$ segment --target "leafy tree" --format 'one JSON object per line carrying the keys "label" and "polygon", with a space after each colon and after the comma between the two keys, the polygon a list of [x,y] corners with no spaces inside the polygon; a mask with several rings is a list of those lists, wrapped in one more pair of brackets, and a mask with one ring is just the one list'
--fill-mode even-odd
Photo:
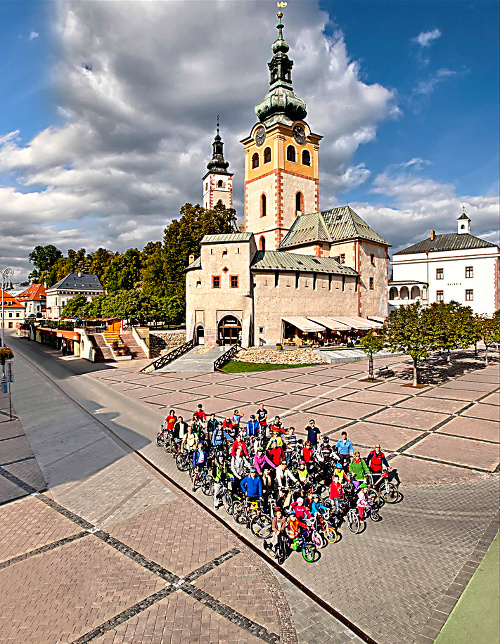
{"label": "leafy tree", "polygon": [[432,328],[427,319],[426,310],[422,308],[419,301],[413,304],[399,307],[392,312],[384,322],[383,332],[386,343],[391,351],[404,353],[410,355],[413,361],[413,387],[418,385],[418,361],[430,356],[435,344]]}
{"label": "leafy tree", "polygon": [[360,348],[368,355],[369,363],[369,377],[372,381],[374,379],[374,375],[373,362],[374,354],[380,351],[384,348],[385,342],[383,335],[376,335],[370,330],[365,336],[361,338],[360,343]]}
{"label": "leafy tree", "polygon": [[89,261],[90,259],[88,272],[95,275],[102,281],[105,272],[108,266],[117,254],[104,248],[101,247],[88,255]]}
{"label": "leafy tree", "polygon": [[83,295],[75,295],[70,299],[64,307],[62,313],[62,317],[69,318],[83,317],[85,315],[85,311],[87,304],[87,298]]}
{"label": "leafy tree", "polygon": [[145,247],[142,253],[142,266],[140,282],[143,292],[158,297],[166,296],[167,292],[166,257],[161,242],[156,241],[154,249]]}
{"label": "leafy tree", "polygon": [[496,344],[497,346],[500,342],[500,311],[496,311],[492,319],[486,316],[476,315],[475,317],[477,333],[485,346],[485,365],[488,366],[488,352],[490,347]]}
{"label": "leafy tree", "polygon": [[123,319],[138,318],[141,310],[141,293],[137,290],[120,290],[108,295],[103,301],[101,308],[102,317],[117,318]]}
{"label": "leafy tree", "polygon": [[473,312],[470,307],[460,305],[457,301],[452,301],[448,303],[440,302],[431,304],[430,308],[426,312],[426,319],[433,336],[434,350],[447,351],[447,360],[450,361],[450,350],[469,347],[474,341],[474,325]]}
{"label": "leafy tree", "polygon": [[126,290],[134,289],[137,285],[140,279],[140,275],[142,266],[141,261],[141,252],[137,249],[133,248],[128,250],[124,253],[115,255],[104,272],[103,281],[105,287],[109,293]]}
{"label": "leafy tree", "polygon": [[37,245],[30,253],[28,257],[29,261],[34,264],[35,268],[28,276],[32,283],[34,283],[38,280],[40,280],[43,273],[49,272],[58,259],[63,257],[63,253],[58,248],[51,244],[44,246]]}

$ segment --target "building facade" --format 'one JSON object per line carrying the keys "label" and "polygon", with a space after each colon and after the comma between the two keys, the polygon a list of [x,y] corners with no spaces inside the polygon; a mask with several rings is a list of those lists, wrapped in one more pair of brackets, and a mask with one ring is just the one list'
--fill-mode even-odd
{"label": "building facade", "polygon": [[3,299],[3,329],[15,329],[19,325],[23,323],[25,318],[25,305],[8,292],[4,290],[0,289],[0,299]]}
{"label": "building facade", "polygon": [[46,317],[49,319],[61,319],[63,308],[74,295],[84,295],[89,302],[96,296],[105,293],[97,275],[78,273],[71,273],[51,287],[46,290]]}
{"label": "building facade", "polygon": [[[278,37],[273,46],[273,57],[270,63],[270,89],[263,102],[255,108],[259,121],[243,141],[245,157],[244,195],[245,199],[244,231],[221,235],[206,235],[201,242],[201,255],[186,268],[186,337],[205,344],[241,342],[243,346],[268,345],[289,341],[346,339],[350,334],[378,327],[387,314],[388,244],[348,206],[319,212],[319,135],[313,133],[306,121],[306,104],[293,93],[291,78],[292,61],[287,56],[289,47],[283,38],[282,14],[278,13]],[[217,157],[203,181],[213,172],[228,169],[222,154],[221,142],[216,139]],[[208,207],[212,201],[205,198],[210,191],[210,183],[204,183],[204,204]]]}
{"label": "building facade", "polygon": [[399,306],[419,301],[425,306],[441,301],[446,302],[455,301],[471,307],[474,313],[490,316],[499,308],[499,247],[470,234],[470,218],[464,213],[457,219],[457,232],[437,235],[432,229],[428,238],[394,254],[392,260],[393,275],[389,285],[389,311]]}
{"label": "building facade", "polygon": [[208,210],[213,209],[219,201],[227,208],[233,208],[233,188],[232,184],[233,174],[228,171],[229,163],[225,160],[223,150],[224,145],[219,132],[219,123],[217,120],[217,130],[213,145],[213,152],[212,157],[207,166],[208,171],[204,176],[202,180],[203,188],[203,207]]}
{"label": "building facade", "polygon": [[45,317],[46,309],[46,292],[44,284],[33,284],[16,296],[18,300],[24,304],[25,308],[25,318],[41,318]]}

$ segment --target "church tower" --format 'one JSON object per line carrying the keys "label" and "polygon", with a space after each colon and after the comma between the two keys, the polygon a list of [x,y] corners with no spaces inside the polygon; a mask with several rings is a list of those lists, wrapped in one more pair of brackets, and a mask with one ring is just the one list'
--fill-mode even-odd
{"label": "church tower", "polygon": [[212,158],[207,165],[208,171],[202,179],[203,185],[203,207],[206,209],[212,209],[220,200],[226,208],[233,208],[233,197],[232,186],[233,174],[228,172],[229,163],[224,159],[223,148],[224,144],[220,136],[219,127],[219,118],[217,118],[217,132],[213,144],[213,153]]}
{"label": "church tower", "polygon": [[273,250],[277,248],[298,215],[319,211],[319,143],[322,137],[313,133],[304,119],[307,115],[306,104],[293,91],[291,73],[293,62],[288,56],[289,46],[283,37],[282,11],[277,14],[279,20],[277,40],[272,44],[273,57],[268,65],[270,73],[270,89],[263,101],[255,109],[259,122],[253,126],[249,136],[241,141],[245,149],[245,177],[244,186],[245,230],[254,232],[259,250]]}

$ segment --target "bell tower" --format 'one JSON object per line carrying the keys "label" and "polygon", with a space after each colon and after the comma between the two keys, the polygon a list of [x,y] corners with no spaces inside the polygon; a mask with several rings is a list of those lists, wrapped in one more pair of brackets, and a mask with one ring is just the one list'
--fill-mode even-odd
{"label": "bell tower", "polygon": [[229,163],[225,160],[223,150],[224,143],[221,138],[219,130],[219,115],[217,118],[217,129],[213,144],[213,153],[212,158],[207,165],[208,172],[204,176],[202,180],[203,186],[203,207],[206,209],[212,209],[220,200],[226,208],[233,208],[233,195],[232,186],[233,174],[228,172]]}
{"label": "bell tower", "polygon": [[268,64],[270,75],[270,89],[262,102],[254,108],[259,122],[253,126],[249,136],[241,141],[245,149],[245,177],[244,186],[245,230],[254,232],[259,249],[273,250],[277,248],[298,215],[319,211],[319,143],[322,137],[313,133],[304,119],[307,115],[306,103],[293,92],[291,73],[293,62],[288,56],[289,46],[283,37],[282,11],[277,14],[278,20],[278,37],[272,46],[273,58]]}

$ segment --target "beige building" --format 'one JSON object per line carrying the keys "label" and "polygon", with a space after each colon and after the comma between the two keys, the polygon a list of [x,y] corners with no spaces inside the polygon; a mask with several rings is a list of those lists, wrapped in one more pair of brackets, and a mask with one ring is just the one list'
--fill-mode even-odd
{"label": "beige building", "polygon": [[82,295],[86,297],[87,301],[91,301],[95,297],[104,293],[104,289],[96,275],[79,273],[71,273],[49,288],[46,289],[46,318],[58,320],[62,315],[63,310],[68,301],[76,295]]}
{"label": "beige building", "polygon": [[[376,327],[387,314],[388,244],[348,206],[319,212],[319,143],[322,137],[313,133],[306,121],[306,105],[293,91],[291,76],[292,62],[288,57],[289,45],[283,40],[281,20],[270,64],[270,89],[263,102],[256,107],[258,122],[243,141],[245,158],[244,205],[244,232],[205,236],[201,243],[201,255],[186,268],[186,336],[207,344],[232,344],[239,341],[245,346],[297,342],[309,339],[333,341],[350,339],[357,332]],[[219,198],[228,206],[232,204],[232,176],[227,171],[228,163],[224,160],[221,140],[217,129],[213,157],[203,181],[203,200],[205,208],[211,208]],[[230,198],[221,190],[230,187]]]}

